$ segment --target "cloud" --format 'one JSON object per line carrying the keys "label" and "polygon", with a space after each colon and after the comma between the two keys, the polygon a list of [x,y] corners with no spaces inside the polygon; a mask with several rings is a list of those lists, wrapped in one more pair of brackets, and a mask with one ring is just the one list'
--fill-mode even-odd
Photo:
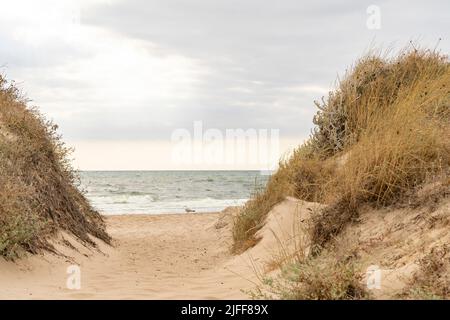
{"label": "cloud", "polygon": [[[172,131],[178,128],[191,128],[193,121],[202,120],[207,127],[223,130],[230,128],[280,129],[281,136],[301,140],[310,132],[315,111],[313,101],[322,97],[333,87],[336,77],[359,56],[368,50],[372,44],[400,48],[412,40],[418,40],[425,45],[433,47],[443,37],[438,47],[446,53],[450,47],[449,39],[445,38],[450,23],[446,16],[450,8],[449,1],[365,1],[347,0],[337,3],[331,0],[303,3],[296,0],[273,1],[241,0],[164,0],[41,0],[19,0],[3,4],[0,13],[0,65],[9,78],[16,80],[43,112],[58,123],[65,138],[75,141],[124,140],[169,141]],[[381,16],[381,30],[371,30],[366,27],[367,11],[369,5],[379,5]]]}
{"label": "cloud", "polygon": [[[34,8],[32,0],[28,9],[15,16],[10,12],[16,12],[19,8],[13,7],[3,13],[1,41],[10,44],[1,54],[0,59],[7,62],[5,70],[9,77],[18,81],[34,103],[40,106],[42,111],[60,123],[64,134],[70,138],[79,139],[101,138],[106,139],[129,138],[138,138],[144,134],[144,139],[152,138],[151,128],[156,129],[155,138],[159,134],[158,129],[168,123],[173,113],[179,112],[175,109],[184,105],[195,98],[202,75],[208,72],[206,67],[202,67],[194,59],[175,53],[161,54],[157,44],[147,41],[131,38],[106,28],[78,23],[76,5],[68,6],[52,7],[55,1],[42,2],[42,7]],[[38,21],[45,21],[42,25]]]}
{"label": "cloud", "polygon": [[[321,98],[333,85],[338,74],[342,74],[347,66],[368,49],[372,43],[388,46],[396,42],[396,46],[404,46],[409,40],[419,38],[426,44],[434,45],[449,25],[443,17],[436,24],[430,23],[443,7],[450,7],[445,1],[424,4],[418,1],[379,2],[350,0],[338,2],[328,1],[301,3],[295,0],[278,1],[238,0],[219,1],[195,0],[187,2],[182,0],[170,0],[162,2],[154,0],[128,0],[110,5],[94,7],[83,15],[83,22],[89,25],[105,26],[127,36],[159,44],[162,54],[175,52],[197,60],[209,70],[199,88],[199,94],[193,104],[187,105],[184,119],[190,121],[201,118],[212,125],[221,128],[244,126],[280,128],[282,135],[303,135],[311,129],[311,115],[315,112],[313,100]],[[368,5],[376,4],[381,8],[382,26],[381,30],[369,30],[366,25]],[[443,41],[440,46],[444,50],[448,48],[448,41]],[[186,125],[181,118],[179,125]],[[292,120],[286,122],[287,116]]]}

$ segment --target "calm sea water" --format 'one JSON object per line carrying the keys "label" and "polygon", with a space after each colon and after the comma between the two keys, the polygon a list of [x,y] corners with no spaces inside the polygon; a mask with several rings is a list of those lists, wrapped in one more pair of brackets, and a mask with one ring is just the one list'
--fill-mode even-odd
{"label": "calm sea water", "polygon": [[244,203],[256,189],[262,187],[267,181],[268,177],[257,171],[80,171],[81,188],[86,192],[86,196],[97,210],[104,214],[122,214],[145,213],[151,214],[164,213],[176,213],[185,212],[185,208],[193,209],[197,212],[219,211],[228,206],[240,205]]}

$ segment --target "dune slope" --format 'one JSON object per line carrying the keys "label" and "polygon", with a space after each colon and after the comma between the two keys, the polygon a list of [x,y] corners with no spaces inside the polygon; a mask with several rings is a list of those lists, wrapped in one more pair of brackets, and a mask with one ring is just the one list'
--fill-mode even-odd
{"label": "dune slope", "polygon": [[59,231],[66,231],[85,243],[95,245],[91,235],[109,243],[110,238],[105,231],[102,218],[90,205],[77,188],[77,176],[71,167],[67,156],[71,151],[65,147],[56,131],[57,126],[43,118],[35,108],[30,108],[27,104],[27,100],[20,94],[19,90],[0,76],[0,256],[9,259],[17,258],[26,251],[35,253],[41,249],[53,250],[48,240]]}

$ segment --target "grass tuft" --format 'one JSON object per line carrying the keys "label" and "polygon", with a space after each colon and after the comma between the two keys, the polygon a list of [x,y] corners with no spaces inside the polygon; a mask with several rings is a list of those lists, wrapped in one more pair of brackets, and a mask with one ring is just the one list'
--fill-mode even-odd
{"label": "grass tuft", "polygon": [[428,300],[433,299],[450,299],[450,248],[447,244],[442,246],[433,248],[426,256],[419,261],[419,270],[414,275],[402,296],[413,299],[424,299]]}
{"label": "grass tuft", "polygon": [[276,277],[267,277],[263,279],[263,285],[251,294],[254,299],[276,299],[299,300],[342,300],[367,299],[371,297],[362,282],[363,278],[359,267],[352,256],[340,257],[332,251],[328,251],[319,256],[311,256],[296,262],[285,265],[282,269],[282,273]]}

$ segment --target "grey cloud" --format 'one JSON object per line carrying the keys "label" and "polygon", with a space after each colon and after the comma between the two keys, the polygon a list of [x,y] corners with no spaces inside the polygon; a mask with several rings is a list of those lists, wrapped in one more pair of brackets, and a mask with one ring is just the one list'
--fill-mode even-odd
{"label": "grey cloud", "polygon": [[[290,100],[298,105],[275,105],[276,100],[287,96],[278,89],[289,86],[311,84],[329,87],[340,73],[368,48],[371,43],[389,45],[396,41],[398,47],[419,36],[423,40],[435,43],[449,27],[449,22],[444,19],[434,19],[445,7],[449,8],[448,1],[429,2],[424,6],[419,2],[403,1],[393,4],[387,1],[320,1],[306,3],[298,1],[182,1],[145,1],[133,0],[98,8],[83,15],[83,22],[107,27],[124,34],[158,44],[168,53],[175,52],[198,59],[214,70],[201,90],[206,93],[196,106],[179,106],[185,120],[201,118],[215,126],[224,127],[246,126],[257,127],[271,126],[280,128],[288,135],[305,135],[311,127],[311,116],[314,112],[313,99],[321,96],[317,94],[299,94]],[[381,30],[370,30],[366,29],[367,7],[372,4],[379,5],[381,9],[383,26]],[[238,102],[251,102],[258,107],[239,106]],[[448,49],[448,39],[441,43],[441,49]],[[245,89],[241,92],[226,90],[235,87]],[[262,82],[259,86],[252,85],[254,81]]]}
{"label": "grey cloud", "polygon": [[[135,38],[146,41],[156,47],[154,54],[167,55],[177,54],[188,57],[207,67],[211,71],[196,88],[199,94],[194,101],[179,102],[175,107],[147,105],[128,106],[105,115],[95,111],[96,105],[88,105],[93,111],[79,113],[69,119],[61,118],[62,129],[69,138],[92,139],[115,139],[119,138],[140,139],[168,139],[173,129],[181,127],[191,128],[193,120],[204,120],[205,126],[222,129],[229,128],[279,128],[283,135],[303,137],[308,134],[312,126],[311,118],[315,111],[313,100],[320,98],[322,94],[314,91],[290,91],[285,89],[298,86],[317,86],[328,88],[345,69],[373,43],[377,45],[402,47],[410,40],[418,39],[426,45],[432,46],[441,38],[440,48],[445,52],[449,50],[450,44],[446,34],[450,27],[450,23],[446,15],[450,8],[448,1],[365,1],[348,0],[344,1],[315,1],[305,2],[293,0],[284,1],[238,0],[217,1],[201,0],[149,0],[128,0],[99,5],[82,11],[81,20],[83,24],[109,29],[126,37]],[[81,52],[68,53],[62,45],[55,44],[50,49],[51,58],[45,61],[60,63],[74,55],[78,58],[90,59]],[[373,4],[381,7],[382,29],[370,30],[366,28],[367,7]],[[0,58],[11,58],[14,51],[27,51],[16,43],[6,43],[12,49],[6,49],[0,32]],[[35,52],[14,63],[30,65],[44,63],[33,59]],[[75,83],[66,83],[67,87],[82,85]],[[159,109],[158,117],[154,116],[155,109]]]}

